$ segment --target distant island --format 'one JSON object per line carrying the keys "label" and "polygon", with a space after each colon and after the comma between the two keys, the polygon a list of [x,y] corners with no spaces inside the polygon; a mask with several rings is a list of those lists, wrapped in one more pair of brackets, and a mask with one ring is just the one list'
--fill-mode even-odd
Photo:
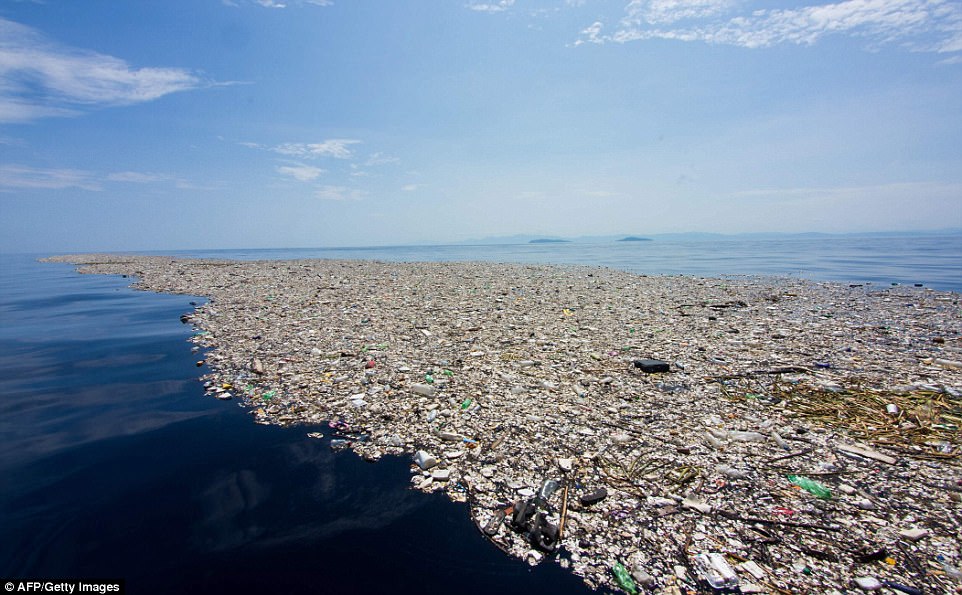
{"label": "distant island", "polygon": [[683,232],[659,233],[648,236],[625,235],[621,234],[572,236],[565,239],[558,236],[539,236],[528,234],[521,234],[493,236],[460,240],[451,245],[485,246],[490,245],[551,244],[569,243],[582,244],[608,244],[615,242],[711,242],[754,240],[813,240],[821,238],[853,238],[938,237],[962,235],[962,228],[946,228],[937,230],[829,233],[821,232],[756,232],[727,234],[703,232]]}

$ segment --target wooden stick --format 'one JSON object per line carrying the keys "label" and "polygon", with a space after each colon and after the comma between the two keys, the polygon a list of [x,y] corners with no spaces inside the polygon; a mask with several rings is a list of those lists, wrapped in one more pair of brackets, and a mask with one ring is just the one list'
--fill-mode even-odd
{"label": "wooden stick", "polygon": [[751,378],[762,375],[776,375],[792,373],[805,373],[812,374],[811,370],[807,368],[799,366],[790,366],[768,370],[755,370],[742,373],[726,375],[704,377],[708,381],[712,381],[716,382],[720,381],[747,378]]}
{"label": "wooden stick", "polygon": [[779,461],[799,456],[802,456],[810,453],[815,449],[811,448],[807,448],[800,451],[765,460],[764,463],[769,464]]}
{"label": "wooden stick", "polygon": [[565,525],[567,506],[568,500],[568,490],[569,486],[566,480],[563,493],[561,516],[559,524],[558,541],[560,542],[563,536],[564,529]]}

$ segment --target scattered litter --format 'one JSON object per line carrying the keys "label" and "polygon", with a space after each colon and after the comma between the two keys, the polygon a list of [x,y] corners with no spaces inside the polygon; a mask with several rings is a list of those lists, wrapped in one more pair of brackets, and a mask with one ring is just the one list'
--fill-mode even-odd
{"label": "scattered litter", "polygon": [[624,591],[630,595],[636,595],[638,591],[633,579],[623,565],[619,562],[615,562],[611,570],[617,585]]}
{"label": "scattered litter", "polygon": [[821,483],[804,476],[792,475],[788,475],[787,478],[791,483],[804,489],[816,497],[824,499],[829,499],[833,496],[831,490]]}
{"label": "scattered litter", "polygon": [[699,572],[712,588],[718,590],[724,589],[728,590],[737,588],[739,584],[739,580],[735,572],[727,562],[722,554],[712,552],[710,553],[702,553],[695,556],[695,562]]}
{"label": "scattered litter", "polygon": [[654,359],[642,359],[633,361],[634,366],[647,374],[669,372],[670,368],[669,364],[666,362]]}
{"label": "scattered litter", "polygon": [[857,445],[838,444],[835,448],[844,453],[848,453],[864,457],[889,464],[896,464],[896,459],[873,450],[865,446]]}
{"label": "scattered litter", "polygon": [[605,488],[601,488],[585,494],[580,497],[580,503],[584,506],[589,506],[597,503],[604,499],[609,495]]}
{"label": "scattered litter", "polygon": [[435,457],[422,450],[416,453],[414,457],[414,462],[423,470],[430,469],[438,464],[438,459]]}
{"label": "scattered litter", "polygon": [[211,396],[243,403],[256,423],[330,425],[332,450],[352,450],[370,461],[389,453],[411,460],[411,487],[467,502],[481,532],[505,552],[529,563],[562,562],[589,585],[666,594],[738,588],[743,593],[837,593],[888,589],[908,593],[951,593],[962,585],[959,505],[962,499],[962,313],[960,295],[909,286],[815,283],[795,278],[641,276],[611,269],[482,263],[406,263],[322,260],[250,262],[93,254],[60,259],[85,265],[83,272],[135,274],[141,289],[209,297],[182,320],[195,328],[190,340],[204,352],[203,380]]}
{"label": "scattered litter", "polygon": [[865,576],[861,576],[854,579],[855,584],[861,589],[867,591],[875,591],[881,589],[883,586],[879,580],[873,577]]}
{"label": "scattered litter", "polygon": [[928,536],[929,533],[928,530],[921,528],[912,528],[910,529],[904,529],[899,531],[899,535],[903,538],[913,542],[916,542]]}

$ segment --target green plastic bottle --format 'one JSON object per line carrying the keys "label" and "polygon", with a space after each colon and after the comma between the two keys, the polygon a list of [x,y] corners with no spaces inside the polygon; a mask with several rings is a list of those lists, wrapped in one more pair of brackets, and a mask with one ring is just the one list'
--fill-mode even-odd
{"label": "green plastic bottle", "polygon": [[637,595],[638,592],[635,583],[624,566],[620,562],[616,562],[612,567],[612,572],[619,587],[630,595]]}
{"label": "green plastic bottle", "polygon": [[793,475],[787,475],[787,479],[792,483],[804,489],[819,498],[825,499],[829,499],[832,497],[832,493],[830,489],[819,482],[803,476]]}

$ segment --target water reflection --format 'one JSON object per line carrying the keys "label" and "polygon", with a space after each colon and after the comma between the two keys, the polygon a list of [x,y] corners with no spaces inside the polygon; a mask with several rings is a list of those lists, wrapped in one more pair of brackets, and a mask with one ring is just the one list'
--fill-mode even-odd
{"label": "water reflection", "polygon": [[264,527],[253,521],[254,512],[271,495],[270,487],[260,482],[255,472],[247,469],[225,473],[221,471],[199,495],[203,519],[194,526],[194,534],[191,540],[194,549],[209,551],[217,551],[234,548],[258,539],[264,531]]}
{"label": "water reflection", "polygon": [[4,440],[0,442],[0,468],[37,457],[120,436],[149,432],[207,414],[203,411],[170,409],[171,403],[162,404],[153,411],[144,412],[146,399],[159,400],[181,394],[186,386],[196,382],[188,380],[162,380],[143,384],[123,383],[63,388],[58,392],[54,386],[42,391],[19,391],[8,393],[7,408],[0,425]]}
{"label": "water reflection", "polygon": [[[196,498],[202,518],[194,527],[191,542],[196,549],[215,552],[246,546],[259,549],[267,549],[330,541],[352,532],[381,530],[428,502],[422,495],[407,488],[404,475],[398,473],[399,468],[406,471],[407,463],[396,460],[383,461],[378,473],[358,473],[349,453],[335,455],[321,441],[306,438],[276,448],[251,462],[257,466],[217,473],[208,483],[198,489]],[[284,469],[282,485],[275,485],[279,477],[278,469]]]}
{"label": "water reflection", "polygon": [[[318,428],[285,428],[258,426],[236,404],[205,397],[187,338],[189,330],[177,320],[188,297],[134,292],[123,287],[129,280],[63,273],[62,267],[34,263],[16,268],[18,277],[1,279],[0,310],[4,318],[0,338],[0,398],[5,408],[0,423],[0,577],[120,577],[136,593],[218,593],[395,592],[528,593],[545,590],[560,594],[587,592],[580,580],[552,564],[530,569],[522,562],[505,556],[478,534],[465,509],[440,494],[425,495],[409,489],[409,461],[388,457],[372,466],[350,453],[332,453],[327,442],[305,436]],[[8,298],[17,301],[15,308],[2,306]]]}

